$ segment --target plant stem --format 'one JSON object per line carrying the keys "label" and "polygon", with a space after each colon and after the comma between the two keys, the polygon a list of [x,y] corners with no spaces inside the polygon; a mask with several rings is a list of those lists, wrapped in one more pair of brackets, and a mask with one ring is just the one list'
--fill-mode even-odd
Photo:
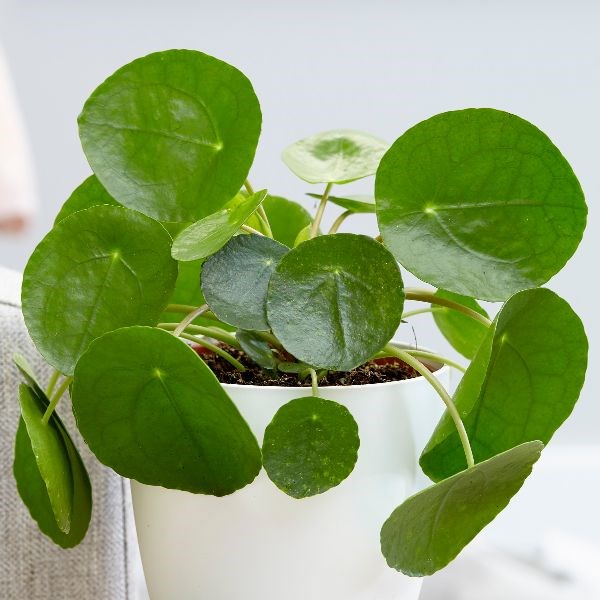
{"label": "plant stem", "polygon": [[316,371],[312,368],[310,368],[311,384],[312,390],[312,394],[314,397],[318,397],[318,380]]}
{"label": "plant stem", "polygon": [[241,372],[247,371],[245,367],[225,350],[201,338],[184,332],[185,333],[181,333],[180,337],[184,338],[210,350],[221,357],[232,365]]}
{"label": "plant stem", "polygon": [[241,229],[246,232],[252,234],[263,236],[265,235],[264,233],[248,225],[244,224],[242,226],[241,224]]}
{"label": "plant stem", "polygon": [[273,240],[273,235],[271,227],[266,213],[262,204],[257,207],[256,214],[265,232],[265,235]]}
{"label": "plant stem", "polygon": [[328,233],[329,235],[337,233],[338,230],[341,225],[347,218],[353,214],[353,211],[347,210],[338,216],[331,227]]}
{"label": "plant stem", "polygon": [[253,195],[254,194],[254,190],[251,184],[247,178],[244,183],[244,186],[249,195]]}
{"label": "plant stem", "polygon": [[448,299],[437,296],[432,291],[413,288],[407,288],[405,291],[406,300],[413,300],[431,303],[458,311],[478,321],[488,327],[492,324],[488,318],[474,310],[467,307],[461,304]]}
{"label": "plant stem", "polygon": [[206,303],[187,314],[181,321],[173,331],[173,335],[177,337],[184,331],[186,327],[192,323],[196,318],[207,312],[210,309]]}
{"label": "plant stem", "polygon": [[166,306],[165,312],[170,312],[187,314],[196,310],[197,306],[188,305],[180,304],[170,304]]}
{"label": "plant stem", "polygon": [[462,365],[452,359],[443,356],[438,354],[425,351],[409,349],[405,349],[405,352],[415,357],[429,359],[433,361],[448,365],[464,373],[466,372],[466,368]]}
{"label": "plant stem", "polygon": [[415,316],[422,314],[433,313],[442,311],[444,309],[441,307],[431,307],[429,308],[425,308],[408,311],[402,314],[402,320]]}
{"label": "plant stem", "polygon": [[468,467],[470,468],[474,466],[474,458],[466,430],[456,407],[447,391],[423,363],[405,351],[395,347],[391,344],[386,344],[384,351],[400,359],[420,373],[432,386],[438,394],[446,406],[447,410],[453,421],[458,433],[465,455]]}
{"label": "plant stem", "polygon": [[312,224],[309,239],[314,238],[317,234],[323,215],[327,202],[329,195],[333,185],[332,183],[328,183],[323,194]]}
{"label": "plant stem", "polygon": [[50,399],[50,402],[42,418],[42,422],[44,425],[47,424],[59,401],[65,392],[68,388],[73,379],[72,377],[66,377],[60,385],[56,390]]}
{"label": "plant stem", "polygon": [[50,397],[52,393],[61,374],[58,370],[55,369],[49,379],[46,390],[45,392],[47,397]]}
{"label": "plant stem", "polygon": [[[239,349],[240,346],[236,338],[228,332],[216,327],[207,327],[195,325],[188,325],[185,330],[185,332],[198,334],[216,339]],[[159,323],[156,327],[169,331],[173,331],[177,328],[177,323]]]}

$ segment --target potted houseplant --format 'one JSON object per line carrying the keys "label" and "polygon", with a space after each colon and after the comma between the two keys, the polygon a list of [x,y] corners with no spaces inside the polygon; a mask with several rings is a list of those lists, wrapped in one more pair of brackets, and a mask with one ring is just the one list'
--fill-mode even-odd
{"label": "potted houseplant", "polygon": [[[85,467],[55,409],[68,390],[80,433],[99,460],[133,482],[134,506],[152,600],[168,598],[409,599],[418,596],[419,578],[443,568],[507,505],[531,471],[544,446],[572,410],[584,381],[588,345],[582,323],[566,301],[542,286],[567,263],[583,235],[587,211],[581,188],[568,162],[543,132],[519,117],[494,109],[467,109],[440,114],[415,125],[390,145],[369,135],[347,130],[328,131],[293,144],[282,153],[286,165],[305,182],[323,185],[314,218],[297,203],[253,189],[248,179],[261,128],[261,110],[249,80],[235,68],[199,52],[175,49],[140,58],[118,70],[91,94],[78,120],[82,146],[94,173],[66,201],[52,229],[33,252],[24,273],[21,305],[34,345],[56,371],[43,388],[22,358],[15,359],[24,376],[19,398],[22,412],[15,445],[14,471],[20,495],[43,532],[64,548],[76,545],[84,538],[91,513],[91,490]],[[471,362],[452,398],[445,389],[448,359],[430,351],[391,341],[400,323],[416,311],[403,311],[405,300],[421,300],[451,344]],[[411,497],[414,471],[415,414],[435,396],[446,410],[422,452],[418,463],[434,484]],[[342,221],[359,213],[376,213],[380,234],[376,237],[337,232]],[[340,186],[375,174],[374,198],[347,195]],[[322,216],[329,202],[345,208],[328,233],[321,230]],[[433,288],[404,289],[401,266]],[[477,300],[502,303],[491,321]]]}

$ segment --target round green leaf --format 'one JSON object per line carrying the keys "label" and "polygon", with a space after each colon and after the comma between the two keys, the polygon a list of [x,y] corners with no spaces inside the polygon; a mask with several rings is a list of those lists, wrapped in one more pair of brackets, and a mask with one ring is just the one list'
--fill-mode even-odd
{"label": "round green leaf", "polygon": [[177,263],[170,257],[171,238],[161,224],[137,212],[121,207],[97,206],[73,214],[60,222],[48,233],[32,254],[24,272],[22,291],[22,304],[26,325],[37,348],[50,364],[63,373],[71,375],[79,357],[93,339],[111,330],[132,324],[155,325],[167,303],[177,277]]}
{"label": "round green leaf", "polygon": [[238,194],[228,203],[226,207],[194,223],[182,231],[175,239],[172,249],[172,256],[180,261],[190,261],[205,258],[213,254],[226,244],[239,230],[266,197],[266,189],[249,196]]}
{"label": "round green leaf", "polygon": [[[278,196],[267,195],[262,205],[268,218],[274,239],[289,247],[293,247],[296,238],[299,232],[304,228],[311,225],[312,221],[311,215],[304,207],[297,203]],[[254,222],[256,214],[247,223],[256,229],[259,229],[258,223]]]}
{"label": "round green leaf", "polygon": [[278,362],[273,353],[272,349],[266,341],[255,332],[251,331],[239,330],[234,334],[242,349],[248,357],[264,369],[276,370]]}
{"label": "round green leaf", "polygon": [[122,204],[164,221],[195,221],[220,209],[240,189],[252,164],[261,128],[260,107],[251,84],[243,74],[232,66],[200,52],[188,50],[170,50],[152,54],[136,60],[118,70],[96,89],[87,101],[79,118],[79,133],[84,151],[95,174],[110,194]]}
{"label": "round green leaf", "polygon": [[391,339],[400,323],[404,299],[403,284],[398,266],[394,258],[381,244],[366,236],[350,234],[336,234],[314,238],[304,242],[284,256],[271,277],[267,299],[268,321],[274,333],[288,351],[297,358],[316,367],[342,371],[351,370],[369,359]]}
{"label": "round green leaf", "polygon": [[[455,393],[454,402],[463,419],[476,461],[481,461],[526,441],[537,440],[547,443],[572,410],[579,396],[585,377],[587,362],[588,343],[582,323],[566,301],[548,289],[533,289],[517,293],[508,300],[494,321]],[[448,414],[444,414],[420,459],[421,466],[430,479],[439,480],[458,472],[467,466],[458,435]]]}
{"label": "round green leaf", "polygon": [[55,224],[61,221],[75,212],[100,205],[104,205],[121,206],[116,201],[106,190],[100,183],[95,175],[89,177],[73,191],[70,197],[66,200],[55,219]]}
{"label": "round green leaf", "polygon": [[347,408],[335,402],[315,397],[302,397],[289,402],[279,409],[265,431],[262,451],[265,470],[275,485],[287,494],[295,498],[302,498],[322,493],[338,485],[350,475],[356,463],[359,444],[358,426]]}
{"label": "round green leaf", "polygon": [[128,327],[106,334],[93,342],[77,364],[72,394],[73,408],[79,430],[98,459],[121,475],[147,484],[218,496],[229,494],[247,485],[255,478],[261,467],[260,449],[249,427],[208,367],[189,346],[166,331],[145,327]]}
{"label": "round green leaf", "polygon": [[283,151],[282,156],[284,162],[298,177],[309,183],[332,183],[343,184],[372,175],[376,172],[381,158],[388,148],[388,144],[377,138],[365,133],[349,130],[334,130],[320,133],[292,144]]}
{"label": "round green leaf", "polygon": [[[354,213],[375,213],[375,200],[372,196],[360,194],[362,195],[349,195],[344,197],[328,195],[328,201]],[[312,193],[308,193],[307,195],[316,199],[321,199],[322,195]]]}
{"label": "round green leaf", "polygon": [[587,210],[580,185],[569,164],[547,136],[527,121],[508,113],[491,109],[468,109],[440,114],[416,125],[399,138],[382,159],[376,178],[375,187],[377,217],[383,240],[402,265],[422,280],[442,289],[483,300],[505,300],[514,292],[543,284],[561,269],[577,248],[585,227]]}
{"label": "round green leaf", "polygon": [[253,235],[241,235],[233,238],[220,250],[205,261],[202,273],[202,290],[206,302],[215,315],[221,320],[238,328],[254,330],[270,330],[266,315],[266,303],[267,289],[271,276],[280,260],[289,251],[287,247],[265,236]]}
{"label": "round green leaf", "polygon": [[532,441],[513,448],[454,476],[428,488],[408,499],[394,511],[384,524],[381,531],[381,548],[389,566],[410,576],[420,577],[433,574],[451,562],[472,539],[503,510],[521,487],[539,458],[543,445],[540,441]]}
{"label": "round green leaf", "polygon": [[[485,325],[456,310],[432,304],[434,321],[444,336],[455,349],[468,359],[472,359],[482,342],[488,330]],[[463,305],[487,317],[486,312],[475,299],[442,290],[437,290],[436,295],[453,301]]]}

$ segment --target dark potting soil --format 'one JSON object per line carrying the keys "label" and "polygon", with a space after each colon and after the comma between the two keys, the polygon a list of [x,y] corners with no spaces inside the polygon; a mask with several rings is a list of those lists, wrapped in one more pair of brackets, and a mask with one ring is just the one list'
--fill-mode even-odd
{"label": "dark potting soil", "polygon": [[[244,352],[225,344],[218,344],[246,367],[246,372],[241,372],[223,358],[197,346],[192,346],[202,357],[221,383],[233,384],[267,386],[300,387],[311,386],[310,377],[301,382],[296,375],[266,370],[260,367],[246,356]],[[402,362],[395,359],[377,359],[348,372],[330,372],[318,381],[320,386],[341,386],[360,385],[398,381],[420,376],[413,368]]]}

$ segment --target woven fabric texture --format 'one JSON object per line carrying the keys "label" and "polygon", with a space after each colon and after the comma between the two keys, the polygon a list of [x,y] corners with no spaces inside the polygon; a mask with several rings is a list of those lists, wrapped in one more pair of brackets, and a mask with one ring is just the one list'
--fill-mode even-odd
{"label": "woven fabric texture", "polygon": [[91,525],[85,540],[75,549],[64,550],[40,533],[18,495],[12,472],[13,446],[20,413],[17,392],[21,378],[12,363],[12,355],[19,351],[32,365],[43,383],[48,379],[49,370],[36,352],[28,336],[14,291],[15,276],[0,268],[0,600],[134,600],[137,570],[135,553],[134,528],[130,505],[128,484],[114,473],[100,464],[90,453],[77,432],[67,396],[61,401],[58,411],[81,452],[92,481],[94,503]]}

